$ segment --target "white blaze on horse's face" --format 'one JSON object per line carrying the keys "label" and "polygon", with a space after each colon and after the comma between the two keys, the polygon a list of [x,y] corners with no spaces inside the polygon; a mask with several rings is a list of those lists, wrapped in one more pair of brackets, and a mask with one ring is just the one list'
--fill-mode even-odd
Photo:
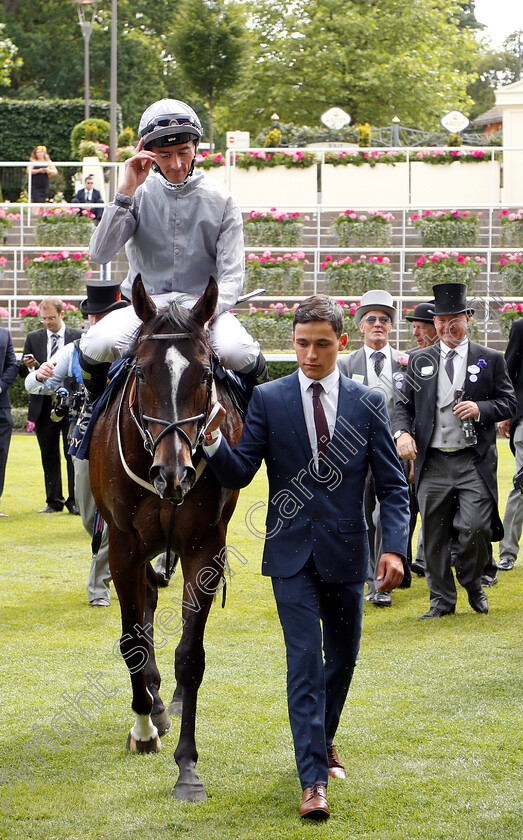
{"label": "white blaze on horse's face", "polygon": [[[166,353],[165,360],[170,373],[171,383],[170,391],[173,398],[172,411],[172,417],[179,419],[177,415],[177,408],[174,398],[178,391],[179,385],[183,374],[190,364],[189,360],[184,356],[180,352],[175,346],[170,346]],[[175,435],[176,443],[175,442],[176,454],[179,455],[182,448],[182,439],[180,435]]]}

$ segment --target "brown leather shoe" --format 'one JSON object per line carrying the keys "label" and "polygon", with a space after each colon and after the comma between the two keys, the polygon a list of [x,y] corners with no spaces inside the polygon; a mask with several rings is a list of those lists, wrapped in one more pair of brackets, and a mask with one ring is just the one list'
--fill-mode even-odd
{"label": "brown leather shoe", "polygon": [[340,759],[336,746],[333,744],[327,744],[327,753],[329,765],[329,776],[333,778],[341,779],[345,780],[347,777],[345,768]]}
{"label": "brown leather shoe", "polygon": [[317,783],[312,786],[304,789],[301,804],[299,808],[299,817],[316,820],[326,820],[330,815],[330,808],[326,793],[326,786],[320,783]]}

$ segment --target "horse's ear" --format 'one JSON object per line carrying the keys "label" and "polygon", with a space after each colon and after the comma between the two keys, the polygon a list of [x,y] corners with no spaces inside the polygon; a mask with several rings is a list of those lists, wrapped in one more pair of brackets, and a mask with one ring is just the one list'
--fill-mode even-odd
{"label": "horse's ear", "polygon": [[132,302],[135,310],[139,318],[145,323],[152,319],[157,313],[156,307],[153,301],[146,291],[141,278],[141,274],[137,274],[134,280],[132,288]]}
{"label": "horse's ear", "polygon": [[206,289],[195,305],[192,310],[194,316],[199,323],[203,326],[212,318],[215,313],[218,300],[218,285],[215,277],[211,275]]}

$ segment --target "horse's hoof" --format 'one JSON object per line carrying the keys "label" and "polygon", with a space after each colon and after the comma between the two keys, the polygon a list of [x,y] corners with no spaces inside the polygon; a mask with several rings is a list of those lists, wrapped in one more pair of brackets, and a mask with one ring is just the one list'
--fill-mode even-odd
{"label": "horse's hoof", "polygon": [[205,801],[207,798],[203,783],[198,779],[197,780],[189,782],[178,780],[175,785],[171,793],[172,796],[177,799],[183,801]]}
{"label": "horse's hoof", "polygon": [[152,723],[155,725],[158,731],[158,736],[160,737],[164,735],[171,729],[172,723],[169,715],[165,707],[161,712],[157,713],[152,713],[151,716]]}
{"label": "horse's hoof", "polygon": [[147,741],[137,740],[129,733],[126,745],[127,750],[132,753],[144,754],[155,753],[161,751],[161,743],[159,735]]}
{"label": "horse's hoof", "polygon": [[182,701],[173,699],[170,703],[168,707],[168,712],[171,716],[175,716],[179,717],[182,713]]}

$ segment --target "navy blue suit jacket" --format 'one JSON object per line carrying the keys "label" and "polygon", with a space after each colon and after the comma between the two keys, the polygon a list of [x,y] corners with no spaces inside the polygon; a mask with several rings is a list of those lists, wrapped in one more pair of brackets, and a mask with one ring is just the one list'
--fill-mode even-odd
{"label": "navy blue suit jacket", "polygon": [[364,491],[369,465],[374,476],[380,508],[384,552],[394,552],[405,558],[410,514],[407,484],[399,463],[382,395],[341,375],[336,427],[330,444],[326,469],[319,477],[316,473],[304,416],[298,373],[254,388],[242,435],[233,451],[224,438],[209,463],[220,482],[227,488],[236,489],[248,485],[265,459],[269,483],[269,496],[262,573],[274,577],[291,577],[303,567],[312,553],[319,573],[326,581],[353,582],[366,580],[369,551],[364,506]]}
{"label": "navy blue suit jacket", "polygon": [[9,388],[13,383],[18,371],[18,366],[11,336],[8,330],[0,327],[0,387],[3,391],[0,395],[0,408],[10,408]]}

